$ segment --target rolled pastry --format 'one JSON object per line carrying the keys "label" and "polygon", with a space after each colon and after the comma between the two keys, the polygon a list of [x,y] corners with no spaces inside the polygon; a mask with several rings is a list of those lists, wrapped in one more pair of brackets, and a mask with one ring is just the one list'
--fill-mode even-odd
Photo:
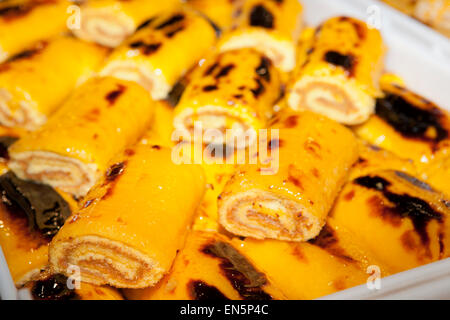
{"label": "rolled pastry", "polygon": [[99,46],[90,44],[68,37],[58,37],[48,41],[41,41],[19,54],[10,58],[8,62],[0,66],[0,124],[11,127],[20,127],[29,130],[34,130],[46,122],[48,116],[55,111],[63,101],[76,86],[86,79],[97,69],[107,53],[105,49]]}
{"label": "rolled pastry", "polygon": [[162,1],[152,0],[129,0],[125,1],[117,0],[96,0],[94,1],[87,1],[81,4],[81,10],[80,23],[79,27],[72,28],[72,32],[78,37],[84,40],[95,42],[108,47],[116,47],[122,43],[126,38],[135,32],[140,26],[148,23],[148,21],[161,12],[171,9],[181,2],[178,0],[166,0]]}
{"label": "rolled pastry", "polygon": [[[181,99],[175,110],[174,127],[179,131],[179,135],[183,140],[192,141],[197,126],[205,133],[209,129],[209,134],[203,134],[203,143],[227,144],[226,133],[228,129],[232,139],[236,137],[238,143],[234,145],[241,148],[252,144],[256,141],[253,133],[257,130],[266,127],[268,119],[273,115],[273,105],[280,95],[280,78],[278,72],[272,65],[269,59],[252,49],[243,49],[225,52],[206,60],[199,68],[195,70],[190,82],[187,86]],[[219,131],[220,134],[210,134]]]}
{"label": "rolled pastry", "polygon": [[[165,99],[178,79],[182,76],[202,58],[213,45],[216,38],[214,28],[204,17],[193,11],[185,9],[161,14],[139,30],[112,53],[100,74],[137,82],[150,92],[154,100]],[[197,42],[192,45],[193,38]]]}
{"label": "rolled pastry", "polygon": [[145,131],[152,119],[153,113],[153,104],[148,93],[140,86],[131,82],[110,78],[93,78],[77,89],[58,111],[38,130],[24,136],[9,148],[10,158],[9,166],[19,177],[43,182],[77,196],[84,196],[107,168],[108,161],[116,154],[135,142]]}
{"label": "rolled pastry", "polygon": [[228,30],[232,26],[235,10],[241,6],[242,0],[217,0],[213,1],[207,0],[186,0],[186,4],[190,7],[197,10],[203,14],[207,17],[221,30]]}
{"label": "rolled pastry", "polygon": [[296,68],[287,92],[287,100],[290,107],[295,110],[308,109],[327,116],[339,122],[351,125],[365,122],[374,111],[375,103],[375,98],[381,96],[379,88],[379,80],[383,66],[385,48],[379,31],[369,27],[363,22],[349,17],[336,17],[326,21],[314,30],[310,28],[304,32],[300,44],[299,55]]}
{"label": "rolled pastry", "polygon": [[450,113],[437,106],[430,101],[410,91],[400,84],[387,81],[383,78],[381,84],[385,97],[377,99],[376,108],[376,113],[368,122],[354,128],[357,135],[375,145],[390,151],[400,157],[412,160],[416,165],[422,166],[438,160],[449,153],[450,141],[449,137],[450,127]]}
{"label": "rolled pastry", "polygon": [[414,12],[413,16],[421,21],[435,29],[441,32],[448,37],[450,37],[450,0],[418,0],[415,6]]}
{"label": "rolled pastry", "polygon": [[257,240],[248,238],[243,240],[236,238],[231,242],[269,277],[274,285],[290,300],[296,300],[315,299],[329,294],[365,283],[369,275],[359,266],[358,262],[348,255],[346,248],[341,245],[340,239],[335,233],[323,232],[314,243],[299,243],[271,240]]}
{"label": "rolled pastry", "polygon": [[64,301],[69,300],[123,300],[123,298],[119,291],[113,288],[105,286],[96,286],[86,283],[75,283],[75,279],[71,279],[61,274],[51,274],[44,278],[37,281],[28,283],[26,286],[30,291],[33,300],[60,300]]}
{"label": "rolled pastry", "polygon": [[113,162],[102,180],[87,196],[79,211],[72,216],[52,241],[49,251],[51,268],[55,272],[67,274],[67,268],[71,265],[79,266],[82,281],[98,285],[108,284],[120,288],[143,288],[154,285],[168,272],[177,252],[182,246],[197,206],[203,196],[205,184],[201,167],[193,165],[176,165],[171,158],[171,149],[163,147],[138,144],[135,148],[126,150],[122,158]]}
{"label": "rolled pastry", "polygon": [[48,247],[51,240],[77,205],[71,197],[48,186],[33,182],[21,180],[10,171],[0,176],[0,190],[2,197],[0,204],[0,243],[10,270],[13,280],[18,287],[26,282],[39,277],[45,271],[48,264]]}
{"label": "rolled pastry", "polygon": [[404,271],[425,264],[449,257],[450,253],[449,220],[450,208],[448,199],[440,193],[434,190],[427,184],[415,177],[403,172],[392,170],[379,170],[359,177],[348,183],[337,200],[336,205],[329,218],[329,225],[335,230],[347,230],[354,242],[364,246],[392,273]]}
{"label": "rolled pastry", "polygon": [[127,290],[125,293],[128,299],[145,300],[262,300],[283,299],[284,297],[271,283],[269,278],[256,267],[241,253],[238,246],[233,246],[227,238],[217,233],[201,232],[191,232],[186,241],[186,245],[177,257],[170,272],[156,287],[139,290]]}
{"label": "rolled pastry", "polygon": [[265,0],[245,0],[242,6],[236,10],[236,22],[230,32],[224,34],[219,46],[221,51],[226,51],[249,47],[256,49],[271,59],[275,66],[284,72],[288,72],[294,69],[296,61],[296,46],[302,25],[302,7],[299,1],[295,0],[285,0],[281,1]]}
{"label": "rolled pastry", "polygon": [[249,164],[240,166],[234,175],[227,183],[218,201],[218,210],[221,225],[228,231],[234,234],[259,239],[269,238],[288,241],[306,241],[318,235],[323,226],[335,199],[346,180],[349,170],[357,158],[357,142],[351,131],[335,122],[319,115],[306,111],[300,114],[286,113],[275,119],[269,131],[272,135],[276,128],[280,131],[277,137],[267,139],[267,157],[263,157],[260,150],[260,160],[257,165]]}
{"label": "rolled pastry", "polygon": [[37,41],[51,37],[65,30],[66,26],[66,21],[70,16],[65,12],[70,4],[67,0],[8,0],[0,3],[0,62],[4,61],[8,58],[24,50]]}

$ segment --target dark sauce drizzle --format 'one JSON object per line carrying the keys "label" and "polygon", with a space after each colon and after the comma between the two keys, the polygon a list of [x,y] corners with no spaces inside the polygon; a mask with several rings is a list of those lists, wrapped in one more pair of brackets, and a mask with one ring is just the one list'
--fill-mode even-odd
{"label": "dark sauce drizzle", "polygon": [[213,286],[209,285],[202,281],[198,280],[193,280],[188,283],[188,288],[189,294],[194,300],[205,301],[205,300],[212,301],[218,301],[229,300],[220,290]]}
{"label": "dark sauce drizzle", "polygon": [[251,26],[262,27],[268,29],[272,29],[274,26],[274,18],[273,14],[262,5],[257,5],[252,8],[250,15],[250,24]]}
{"label": "dark sauce drizzle", "polygon": [[75,291],[68,288],[67,283],[68,278],[61,274],[55,274],[43,280],[36,281],[31,289],[32,297],[36,300],[78,300],[79,298]]}

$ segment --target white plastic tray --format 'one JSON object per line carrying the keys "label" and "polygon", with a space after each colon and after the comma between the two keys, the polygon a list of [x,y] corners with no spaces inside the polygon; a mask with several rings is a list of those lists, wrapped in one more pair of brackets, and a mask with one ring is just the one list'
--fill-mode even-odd
{"label": "white plastic tray", "polygon": [[[380,30],[389,49],[386,64],[386,70],[400,75],[406,82],[408,87],[427,98],[435,102],[443,108],[450,110],[450,41],[445,37],[414,20],[375,0],[301,0],[305,8],[305,18],[308,25],[314,26],[333,16],[342,15],[349,15],[367,21],[380,21]],[[450,259],[438,262],[381,279],[381,290],[369,290],[367,286],[363,285],[336,293],[321,299],[450,299]],[[7,269],[4,263],[2,269],[2,254],[0,249],[0,296],[4,299],[29,299],[27,292],[14,290]]]}

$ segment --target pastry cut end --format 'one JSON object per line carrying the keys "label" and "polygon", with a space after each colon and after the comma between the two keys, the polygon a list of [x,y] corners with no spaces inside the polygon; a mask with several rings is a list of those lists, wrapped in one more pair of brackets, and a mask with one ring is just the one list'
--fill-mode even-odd
{"label": "pastry cut end", "polygon": [[112,8],[103,8],[99,9],[83,9],[80,21],[80,27],[72,30],[75,35],[81,39],[97,43],[105,46],[114,48],[121,44],[126,38],[134,32],[135,26],[134,21],[124,14],[116,11]]}
{"label": "pastry cut end", "polygon": [[99,175],[96,165],[84,163],[76,159],[59,155],[55,153],[43,151],[29,151],[25,152],[10,152],[10,160],[8,164],[11,170],[20,178],[38,181],[72,194],[76,196],[84,196],[95,183]]}
{"label": "pastry cut end", "polygon": [[174,120],[174,127],[182,133],[183,140],[192,141],[195,131],[201,124],[203,144],[228,144],[233,138],[236,148],[244,148],[253,144],[256,140],[256,130],[260,128],[259,122],[248,114],[237,112],[228,108],[217,106],[206,106],[195,109],[186,108],[177,115]]}
{"label": "pastry cut end", "polygon": [[32,131],[35,130],[46,122],[47,118],[46,116],[36,111],[33,107],[32,103],[24,100],[20,101],[16,101],[11,93],[7,90],[3,88],[0,88],[0,124],[6,127],[17,127]]}
{"label": "pastry cut end", "polygon": [[309,110],[326,116],[331,119],[347,125],[354,125],[364,123],[374,113],[375,105],[375,99],[371,96],[363,92],[356,84],[351,81],[345,81],[336,77],[308,77],[302,78],[295,83],[288,96],[288,104],[292,109],[297,111],[304,110]]}
{"label": "pastry cut end", "polygon": [[53,241],[49,249],[49,260],[52,271],[65,274],[68,276],[74,275],[69,272],[72,266],[76,266],[80,268],[81,281],[99,285],[110,285],[119,288],[144,288],[155,285],[163,276],[165,271],[158,263],[141,252],[120,242],[92,235],[75,238],[71,238]]}
{"label": "pastry cut end", "polygon": [[138,66],[134,61],[121,61],[114,61],[108,64],[100,73],[101,76],[111,76],[120,79],[135,82],[145,88],[151,95],[154,100],[161,100],[166,99],[172,87],[167,83],[162,75],[157,75],[156,69],[152,72],[147,68]]}
{"label": "pastry cut end", "polygon": [[272,35],[266,32],[258,30],[252,30],[232,34],[221,43],[220,50],[222,52],[245,48],[253,48],[268,57],[276,67],[285,72],[289,72],[294,69],[296,62],[296,51],[295,47],[291,41],[285,40],[277,39]]}
{"label": "pastry cut end", "polygon": [[317,217],[309,213],[302,205],[295,201],[278,196],[270,192],[256,189],[240,193],[227,195],[223,195],[219,201],[219,214],[220,222],[227,231],[240,236],[249,237],[259,239],[274,239],[286,241],[295,241],[297,242],[310,240],[318,235],[323,226],[324,222]]}

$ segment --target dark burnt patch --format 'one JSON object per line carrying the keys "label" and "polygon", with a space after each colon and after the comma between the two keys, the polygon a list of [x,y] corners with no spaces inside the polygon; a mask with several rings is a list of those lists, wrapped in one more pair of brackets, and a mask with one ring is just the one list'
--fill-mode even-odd
{"label": "dark burnt patch", "polygon": [[229,300],[220,290],[213,286],[209,285],[202,281],[198,280],[191,280],[187,285],[189,295],[193,300],[206,301],[218,301]]}
{"label": "dark burnt patch", "polygon": [[182,95],[184,92],[186,88],[187,83],[186,79],[183,78],[178,81],[175,84],[172,88],[168,95],[167,100],[169,104],[173,107],[177,106],[180,100]]}
{"label": "dark burnt patch", "polygon": [[206,85],[208,86],[204,86],[202,90],[205,92],[207,92],[214,91],[218,89],[218,86],[216,85]]}
{"label": "dark burnt patch", "polygon": [[0,177],[0,190],[2,197],[2,202],[8,209],[10,213],[15,213],[18,215],[26,216],[30,232],[39,232],[45,239],[50,240],[55,236],[71,213],[70,207],[60,194],[56,192],[53,188],[47,185],[19,179],[13,172],[8,172]]}
{"label": "dark burnt patch", "polygon": [[125,170],[126,162],[121,162],[114,164],[107,170],[106,175],[106,181],[110,183],[116,181],[119,176],[123,174],[124,170]]}
{"label": "dark burnt patch", "polygon": [[344,69],[349,76],[354,76],[354,72],[357,61],[357,60],[353,55],[349,54],[342,54],[336,51],[329,51],[325,53],[324,58],[325,61],[336,66],[341,67]]}
{"label": "dark burnt patch", "polygon": [[31,48],[18,53],[10,57],[5,63],[8,63],[16,61],[30,59],[39,54],[48,46],[48,42],[46,41],[40,41],[40,42],[36,44]]}
{"label": "dark burnt patch", "polygon": [[293,128],[297,125],[298,121],[298,116],[296,115],[291,115],[284,120],[283,124],[285,127],[286,128]]}
{"label": "dark burnt patch", "polygon": [[171,38],[173,37],[178,33],[184,30],[185,28],[184,26],[180,26],[176,28],[170,31],[169,30],[166,34],[165,33],[166,37]]}
{"label": "dark burnt patch", "polygon": [[376,108],[376,114],[393,128],[397,132],[407,138],[411,138],[430,143],[434,147],[439,142],[448,138],[449,134],[448,130],[442,125],[442,120],[445,116],[441,110],[431,104],[427,110],[414,105],[401,96],[387,92],[384,98],[377,99]]}
{"label": "dark burnt patch", "polygon": [[214,64],[207,68],[204,73],[204,76],[208,76],[212,74],[214,71],[219,65],[219,63],[214,63]]}
{"label": "dark burnt patch", "polygon": [[57,2],[54,0],[35,0],[28,2],[3,6],[5,7],[0,8],[0,18],[7,22],[9,22],[19,18],[21,18],[27,15],[37,7],[41,5],[51,5]]}
{"label": "dark burnt patch", "polygon": [[126,87],[124,85],[118,84],[116,89],[108,93],[105,97],[105,98],[109,103],[110,106],[114,105],[118,98],[126,91]]}
{"label": "dark burnt patch", "polygon": [[31,290],[32,297],[36,300],[79,300],[80,298],[75,291],[68,288],[67,284],[68,278],[61,274],[54,274],[43,280],[39,280],[33,283]]}
{"label": "dark burnt patch", "polygon": [[260,64],[258,66],[255,70],[255,71],[259,76],[265,80],[265,81],[270,82],[271,79],[270,70],[271,63],[269,59],[265,57],[262,57],[261,60]]}
{"label": "dark burnt patch", "polygon": [[203,253],[221,260],[220,267],[222,272],[242,298],[246,300],[270,300],[273,298],[261,288],[267,284],[267,279],[264,274],[256,270],[254,266],[241,254],[232,246],[224,242],[217,241],[205,246],[202,250]]}
{"label": "dark burnt patch", "polygon": [[440,223],[443,223],[443,215],[432,207],[427,201],[405,193],[401,194],[394,193],[389,190],[391,183],[385,179],[377,176],[364,176],[354,180],[354,184],[373,190],[379,191],[383,197],[389,201],[387,204],[381,197],[377,196],[369,199],[369,203],[373,208],[375,213],[379,215],[384,220],[395,226],[399,226],[402,219],[406,218],[410,219],[414,227],[415,231],[419,236],[423,245],[428,246],[430,242],[429,235],[427,231],[427,227],[430,221],[434,220]]}
{"label": "dark burnt patch", "polygon": [[274,18],[273,14],[263,5],[261,4],[253,7],[250,13],[249,22],[250,26],[260,27],[268,29],[272,29],[274,26]]}
{"label": "dark burnt patch", "polygon": [[138,31],[147,27],[152,24],[152,23],[155,19],[155,17],[151,17],[153,18],[150,18],[141,23],[136,29],[136,31]]}
{"label": "dark burnt patch", "polygon": [[230,71],[234,69],[235,67],[235,65],[233,64],[229,64],[221,68],[219,72],[215,75],[215,79],[217,80],[228,75]]}
{"label": "dark burnt patch", "polygon": [[156,30],[164,29],[165,28],[178,23],[184,20],[185,18],[186,17],[182,14],[175,14],[155,27]]}
{"label": "dark burnt patch", "polygon": [[18,137],[7,136],[3,136],[1,137],[0,138],[0,158],[7,160],[9,159],[9,156],[8,149],[13,143],[19,139]]}
{"label": "dark burnt patch", "polygon": [[257,84],[256,88],[254,88],[250,90],[255,98],[257,98],[262,94],[265,92],[265,87],[261,80],[259,78],[255,78],[256,86]]}
{"label": "dark burnt patch", "polygon": [[129,46],[134,49],[138,49],[145,55],[150,55],[157,51],[161,46],[163,44],[159,43],[152,43],[148,44],[143,41],[136,41],[132,43]]}
{"label": "dark burnt patch", "polygon": [[325,250],[334,256],[344,260],[347,262],[355,262],[355,260],[340,246],[339,241],[335,232],[329,225],[325,225],[317,237],[313,239],[308,241],[311,244],[319,247]]}

